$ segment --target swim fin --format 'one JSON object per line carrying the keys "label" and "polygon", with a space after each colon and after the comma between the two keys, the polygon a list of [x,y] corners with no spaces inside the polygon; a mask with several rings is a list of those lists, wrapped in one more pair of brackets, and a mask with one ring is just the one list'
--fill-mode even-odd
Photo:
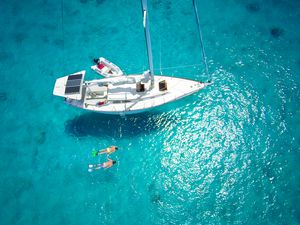
{"label": "swim fin", "polygon": [[92,155],[94,157],[96,157],[98,155],[98,151],[94,149],[93,148]]}

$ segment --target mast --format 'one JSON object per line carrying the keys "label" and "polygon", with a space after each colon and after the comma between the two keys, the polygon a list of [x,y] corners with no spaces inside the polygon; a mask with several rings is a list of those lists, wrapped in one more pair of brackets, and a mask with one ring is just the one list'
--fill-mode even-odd
{"label": "mast", "polygon": [[150,35],[149,24],[147,8],[147,0],[141,0],[142,4],[143,14],[143,23],[145,35],[146,41],[147,52],[148,56],[148,60],[150,72],[151,82],[151,87],[155,86],[154,85],[154,73],[153,62],[152,51]]}

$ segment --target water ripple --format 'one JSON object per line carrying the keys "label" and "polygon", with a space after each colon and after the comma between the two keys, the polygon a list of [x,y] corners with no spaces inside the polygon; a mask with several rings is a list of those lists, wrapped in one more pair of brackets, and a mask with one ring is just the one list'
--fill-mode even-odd
{"label": "water ripple", "polygon": [[[222,69],[215,71],[214,77],[216,77],[214,85],[206,93],[200,92],[190,105],[186,105],[163,114],[161,118],[174,118],[175,123],[170,123],[168,119],[158,122],[160,128],[158,132],[163,146],[160,158],[161,168],[157,167],[159,172],[155,177],[157,183],[162,183],[163,194],[159,198],[158,212],[164,215],[163,223],[167,217],[172,222],[181,221],[177,218],[190,218],[191,214],[200,221],[216,221],[226,220],[243,221],[243,211],[252,197],[250,189],[257,187],[264,189],[268,186],[263,182],[274,183],[275,172],[271,169],[276,159],[276,154],[267,154],[274,146],[271,135],[266,133],[265,129],[269,129],[269,116],[271,116],[271,123],[276,123],[277,117],[271,113],[272,109],[264,104],[264,100],[260,97],[253,87],[246,82],[236,81],[234,75]],[[269,192],[275,197],[276,193],[272,187],[268,192],[257,193],[261,198],[270,199]],[[272,199],[266,206],[261,206],[265,209],[272,208],[275,203]],[[259,206],[260,203],[250,203]]]}

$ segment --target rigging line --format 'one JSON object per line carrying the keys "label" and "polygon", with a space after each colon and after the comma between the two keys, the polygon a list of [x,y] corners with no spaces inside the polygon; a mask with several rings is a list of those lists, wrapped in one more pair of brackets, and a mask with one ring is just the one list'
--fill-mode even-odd
{"label": "rigging line", "polygon": [[[191,65],[186,65],[182,66],[168,67],[163,67],[159,69],[154,69],[154,71],[162,70],[160,71],[171,69],[173,69],[186,68],[200,66],[203,64],[195,64]],[[139,73],[138,71],[138,74],[142,74],[143,72],[144,71],[140,71]]]}
{"label": "rigging line", "polygon": [[63,62],[63,68],[65,68],[65,55],[64,40],[65,40],[64,37],[64,0],[61,0],[61,18],[62,34],[62,46]]}
{"label": "rigging line", "polygon": [[[160,42],[160,52],[159,50],[160,54],[160,75],[162,75],[162,57],[161,59],[162,54],[161,41],[162,28],[163,26],[162,21],[161,19],[160,26],[159,38]],[[163,8],[162,5],[162,0],[160,3],[160,8],[159,13],[160,11],[160,16],[162,15],[161,10]]]}
{"label": "rigging line", "polygon": [[201,64],[194,64],[192,65],[186,65],[180,66],[168,67],[160,68],[163,70],[170,69],[185,68],[199,66],[203,65]]}
{"label": "rigging line", "polygon": [[161,54],[162,56],[161,51],[161,34],[160,36],[160,75],[162,75],[162,65]]}
{"label": "rigging line", "polygon": [[197,25],[198,29],[198,32],[200,40],[202,52],[202,56],[205,66],[205,70],[206,74],[208,77],[208,82],[210,83],[212,79],[211,74],[209,74],[208,70],[207,59],[206,61],[207,57],[206,56],[204,47],[203,42],[202,33],[200,23],[200,21],[197,9],[196,0],[193,0],[193,4],[196,17],[196,21],[198,26]]}

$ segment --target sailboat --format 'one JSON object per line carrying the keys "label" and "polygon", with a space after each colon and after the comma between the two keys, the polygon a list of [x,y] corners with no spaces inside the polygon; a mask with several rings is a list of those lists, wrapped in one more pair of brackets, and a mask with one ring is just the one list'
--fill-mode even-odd
{"label": "sailboat", "polygon": [[54,95],[64,97],[67,104],[87,110],[101,113],[122,115],[138,113],[146,111],[158,106],[177,100],[192,94],[206,87],[209,83],[200,82],[188,79],[179,78],[168,76],[154,75],[151,43],[149,27],[147,4],[147,0],[141,0],[142,4],[143,20],[143,24],[146,42],[149,69],[142,74],[133,74],[129,75],[108,77],[87,81],[84,80],[86,72],[85,70],[59,78],[56,80],[53,92]]}

